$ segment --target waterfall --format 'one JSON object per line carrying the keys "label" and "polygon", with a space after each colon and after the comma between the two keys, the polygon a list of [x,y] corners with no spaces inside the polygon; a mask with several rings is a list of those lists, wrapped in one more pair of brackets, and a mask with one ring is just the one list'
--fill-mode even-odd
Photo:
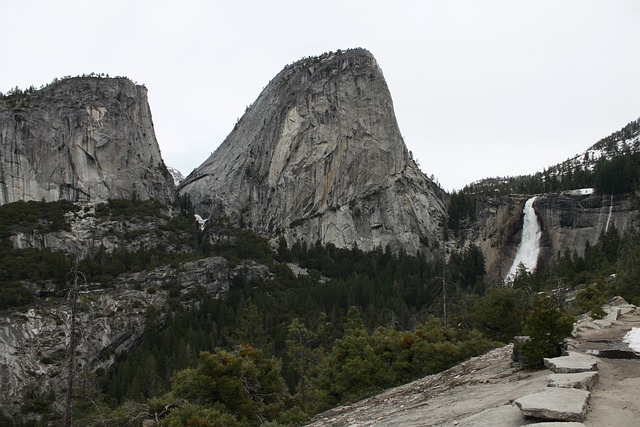
{"label": "waterfall", "polygon": [[541,231],[533,205],[536,198],[535,196],[526,201],[523,211],[524,216],[523,223],[522,237],[518,247],[514,261],[505,279],[506,282],[511,282],[515,278],[519,264],[523,264],[527,271],[532,272],[535,270],[540,250],[540,243]]}
{"label": "waterfall", "polygon": [[613,194],[612,192],[610,201],[609,212],[605,228],[605,233],[608,231],[611,218],[612,214],[613,204]]}
{"label": "waterfall", "polygon": [[594,227],[594,232],[593,241],[597,242],[599,238],[599,235],[602,229],[602,222],[603,212],[605,208],[605,203],[606,197],[603,193],[602,198],[601,207],[599,213],[597,223],[595,229]]}

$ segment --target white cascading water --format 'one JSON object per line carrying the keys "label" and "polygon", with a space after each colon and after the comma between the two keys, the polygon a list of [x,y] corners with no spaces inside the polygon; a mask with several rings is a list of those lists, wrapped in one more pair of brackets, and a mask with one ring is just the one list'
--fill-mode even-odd
{"label": "white cascading water", "polygon": [[519,265],[522,263],[528,272],[533,272],[536,267],[538,258],[540,251],[540,245],[541,231],[533,205],[536,198],[535,196],[526,201],[523,211],[524,215],[522,236],[516,254],[514,261],[505,279],[505,282],[512,282],[516,275]]}
{"label": "white cascading water", "polygon": [[613,194],[611,194],[611,198],[610,202],[609,211],[605,228],[605,233],[608,232],[610,222],[612,214],[613,204]]}

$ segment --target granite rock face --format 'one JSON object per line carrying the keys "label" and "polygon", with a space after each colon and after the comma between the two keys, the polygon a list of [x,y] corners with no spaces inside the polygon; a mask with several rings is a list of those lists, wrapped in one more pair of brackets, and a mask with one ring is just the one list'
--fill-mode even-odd
{"label": "granite rock face", "polygon": [[164,201],[173,200],[175,189],[172,178],[163,162],[155,134],[145,86],[136,85],[126,78],[70,78],[53,83],[38,91],[0,99],[0,205],[20,200],[53,201],[64,199],[75,201],[103,201],[110,198],[117,199],[154,199]]}
{"label": "granite rock face", "polygon": [[370,250],[377,246],[399,248],[413,252],[441,239],[440,223],[445,215],[445,194],[419,170],[407,149],[398,128],[388,87],[374,57],[367,50],[355,49],[302,60],[288,66],[273,79],[239,121],[222,145],[180,184],[179,193],[189,195],[199,214],[205,218],[224,215],[234,223],[269,232],[281,230],[289,242],[300,240]]}
{"label": "granite rock face", "polygon": [[[545,264],[557,258],[558,254],[562,254],[568,249],[570,253],[576,252],[579,256],[583,255],[586,242],[593,246],[599,241],[600,234],[615,226],[622,236],[633,229],[638,213],[633,194],[618,194],[614,195],[598,193],[583,194],[578,191],[568,191],[561,193],[549,193],[538,195],[533,206],[536,212],[542,231],[540,257]],[[481,249],[485,257],[487,273],[487,282],[504,279],[512,264],[522,233],[523,207],[529,196],[507,196],[480,199],[477,206],[476,220],[463,230],[464,244],[475,244]]]}
{"label": "granite rock face", "polygon": [[583,194],[573,191],[556,194],[551,193],[543,195],[536,199],[535,206],[542,228],[543,238],[542,255],[546,261],[551,259],[560,252],[567,248],[571,251],[575,250],[579,255],[583,255],[586,242],[593,246],[598,241],[601,234],[614,227],[623,235],[635,228],[635,220],[639,214],[634,194],[605,194],[601,193]]}

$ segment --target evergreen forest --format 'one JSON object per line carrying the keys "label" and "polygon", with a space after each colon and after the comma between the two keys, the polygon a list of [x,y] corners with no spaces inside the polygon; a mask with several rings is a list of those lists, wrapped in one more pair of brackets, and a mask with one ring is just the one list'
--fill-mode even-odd
{"label": "evergreen forest", "polygon": [[[611,295],[620,295],[638,305],[640,298],[640,234],[621,236],[613,226],[592,246],[585,248],[584,258],[568,251],[553,265],[541,266],[533,275],[522,269],[512,284],[484,283],[484,258],[476,246],[448,257],[447,262],[380,248],[372,252],[298,243],[289,248],[283,238],[276,246],[249,230],[230,227],[223,221],[200,230],[187,199],[176,205],[177,216],[166,215],[155,233],[165,233],[191,249],[171,256],[161,249],[100,251],[77,264],[89,280],[105,283],[124,272],[143,271],[159,265],[218,255],[237,262],[250,259],[267,266],[272,276],[268,281],[236,277],[224,300],[202,295],[199,305],[182,305],[180,292],[173,292],[166,321],[158,325],[156,307],[148,306],[146,327],[142,342],[131,351],[119,355],[111,369],[79,373],[75,391],[74,418],[76,425],[140,425],[143,419],[156,419],[163,426],[193,425],[282,426],[302,425],[318,412],[341,404],[345,404],[440,370],[510,341],[514,335],[527,334],[533,337],[529,363],[533,367],[544,357],[560,352],[559,341],[571,331],[572,315],[598,309]],[[63,212],[79,208],[67,203],[21,202],[0,207],[2,303],[5,310],[47,303],[64,304],[64,280],[76,260],[61,253],[32,249],[14,250],[8,236],[17,230],[39,229],[43,232],[66,228]],[[62,416],[51,409],[53,396],[25,390],[22,419],[2,418],[3,425],[43,425]],[[96,215],[136,222],[136,218],[163,217],[163,210],[155,202],[111,201],[96,208]],[[52,281],[60,291],[42,299],[25,290],[24,282]],[[556,291],[560,282],[565,291],[579,290],[571,306]],[[236,236],[215,244],[205,237],[212,233]],[[289,266],[292,262],[309,272],[296,277]],[[615,272],[619,279],[605,283],[604,278]]]}
{"label": "evergreen forest", "polygon": [[[109,292],[122,274],[148,271],[167,265],[178,268],[190,261],[219,255],[235,266],[249,261],[268,268],[268,278],[236,275],[222,299],[197,289],[197,305],[180,293],[180,283],[168,283],[168,307],[146,306],[145,332],[137,346],[115,356],[115,363],[107,369],[77,371],[72,392],[74,426],[139,426],[151,419],[158,426],[302,426],[320,412],[448,368],[464,360],[510,342],[517,335],[529,335],[522,369],[539,367],[543,357],[559,355],[561,339],[570,333],[574,316],[590,311],[595,317],[603,314],[600,307],[615,294],[640,305],[640,229],[621,235],[614,225],[581,251],[567,250],[550,265],[539,265],[533,274],[521,268],[512,283],[487,283],[483,253],[475,245],[445,254],[443,246],[430,254],[394,252],[388,247],[369,252],[299,242],[289,246],[284,238],[260,235],[246,228],[232,227],[224,217],[200,227],[188,196],[168,207],[152,201],[110,200],[92,209],[67,202],[18,202],[0,206],[0,310],[5,314],[24,311],[33,307],[69,304],[69,272],[77,271],[100,292]],[[451,239],[474,221],[479,199],[515,191],[525,194],[589,187],[604,193],[628,193],[638,203],[640,164],[638,150],[624,150],[601,157],[589,168],[570,168],[563,174],[543,172],[532,177],[521,177],[499,185],[470,186],[449,196],[449,215],[444,236]],[[82,214],[104,225],[107,235],[120,243],[114,249],[99,245],[82,258],[70,253],[32,247],[17,249],[13,239],[20,232],[34,237],[70,229],[69,214]],[[19,417],[0,413],[1,426],[37,426],[61,423],[65,415],[53,404],[65,391],[25,388]],[[639,126],[637,121],[597,145],[599,149],[619,147]],[[153,246],[133,244],[152,235],[159,243]]]}

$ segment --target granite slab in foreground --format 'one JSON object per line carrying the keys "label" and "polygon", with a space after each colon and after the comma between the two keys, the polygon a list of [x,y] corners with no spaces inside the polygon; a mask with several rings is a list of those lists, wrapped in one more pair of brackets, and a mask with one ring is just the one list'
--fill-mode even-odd
{"label": "granite slab in foreground", "polygon": [[545,390],[540,392],[524,396],[516,400],[515,403],[520,409],[525,417],[556,421],[582,421],[587,413],[587,405],[590,394],[588,391],[576,389],[550,387]]}

